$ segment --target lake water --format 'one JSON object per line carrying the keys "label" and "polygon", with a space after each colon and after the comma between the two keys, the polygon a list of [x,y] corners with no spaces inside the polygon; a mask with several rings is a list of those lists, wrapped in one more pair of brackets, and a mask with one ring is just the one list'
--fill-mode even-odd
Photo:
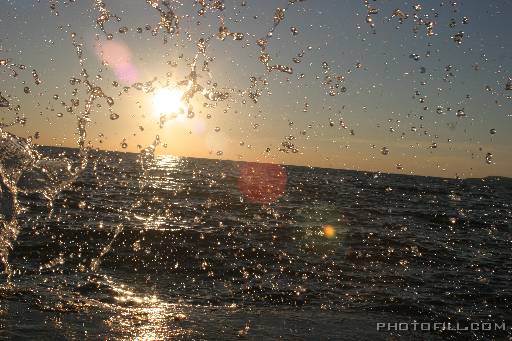
{"label": "lake water", "polygon": [[[52,213],[47,201],[39,195],[20,195],[19,235],[8,260],[13,274],[10,284],[4,276],[0,288],[0,339],[110,340],[123,339],[163,340],[176,339],[201,339],[374,340],[499,340],[511,337],[510,331],[418,330],[377,330],[377,323],[409,322],[467,324],[486,322],[512,324],[511,306],[512,252],[512,180],[501,178],[459,180],[288,166],[279,166],[163,156],[142,167],[136,154],[98,153],[80,177],[53,200]],[[9,215],[9,192],[4,188],[1,201],[4,219]]]}

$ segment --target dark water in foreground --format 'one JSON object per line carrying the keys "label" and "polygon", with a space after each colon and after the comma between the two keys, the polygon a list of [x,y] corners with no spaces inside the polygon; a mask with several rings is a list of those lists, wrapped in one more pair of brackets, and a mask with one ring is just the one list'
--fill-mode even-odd
{"label": "dark water in foreground", "polygon": [[[506,340],[511,338],[512,316],[512,182],[506,179],[456,180],[297,167],[286,167],[284,176],[267,169],[261,179],[249,178],[239,163],[194,159],[159,158],[146,172],[142,171],[135,154],[98,154],[98,161],[70,188],[61,193],[54,202],[54,213],[49,217],[46,201],[36,195],[21,197],[21,203],[26,210],[19,218],[22,232],[9,259],[14,271],[13,286],[0,286],[0,339],[53,340],[250,339],[325,340]],[[507,331],[412,331],[377,331],[377,323],[411,322],[459,322],[461,327],[477,322],[505,323]],[[257,181],[270,182],[285,192],[273,193],[269,204],[254,203],[254,189]]]}

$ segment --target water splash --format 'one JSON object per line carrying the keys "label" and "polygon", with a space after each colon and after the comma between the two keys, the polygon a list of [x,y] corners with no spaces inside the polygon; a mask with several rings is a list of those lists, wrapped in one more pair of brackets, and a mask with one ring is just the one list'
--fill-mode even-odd
{"label": "water splash", "polygon": [[122,231],[123,231],[124,227],[121,223],[115,227],[115,228],[108,244],[104,246],[99,255],[91,261],[90,269],[95,272],[98,271],[102,258],[111,250],[112,246],[116,239]]}
{"label": "water splash", "polygon": [[[238,100],[237,95],[243,96],[242,105],[247,100],[252,109],[258,110],[258,102],[264,93],[271,95],[267,78],[276,78],[274,74],[262,77],[250,76],[248,89],[233,89],[229,86],[224,87],[217,84],[218,79],[212,76],[215,58],[210,55],[209,43],[215,42],[226,45],[231,44],[228,40],[242,41],[233,45],[249,48],[252,43],[247,41],[252,34],[231,31],[232,24],[227,21],[229,14],[223,15],[226,8],[224,1],[198,0],[191,5],[199,8],[198,13],[203,17],[211,12],[216,16],[214,22],[220,21],[220,25],[212,24],[213,32],[209,32],[197,40],[189,36],[187,30],[183,29],[186,37],[183,41],[189,41],[197,47],[197,52],[194,58],[184,56],[188,67],[186,76],[167,75],[167,85],[162,85],[165,80],[155,78],[145,82],[132,77],[122,78],[119,74],[130,74],[129,70],[122,67],[120,73],[116,74],[117,78],[133,85],[120,89],[117,81],[102,83],[102,79],[107,79],[107,75],[95,70],[96,78],[90,77],[87,70],[94,70],[85,66],[87,60],[84,56],[83,45],[76,40],[76,33],[71,35],[80,66],[81,72],[70,79],[70,85],[80,88],[84,95],[82,99],[74,98],[70,99],[71,105],[67,105],[66,111],[76,116],[78,130],[77,144],[79,148],[79,154],[77,158],[63,156],[55,157],[47,157],[29,140],[25,140],[1,130],[0,151],[0,203],[1,213],[0,254],[6,273],[10,274],[8,258],[13,243],[17,238],[19,231],[16,219],[22,209],[17,202],[19,193],[37,193],[43,195],[51,203],[62,190],[75,183],[79,175],[89,163],[91,157],[90,142],[87,138],[91,123],[95,121],[95,108],[106,104],[108,117],[113,121],[120,119],[121,109],[117,110],[120,102],[105,84],[112,84],[118,94],[132,94],[133,90],[141,91],[141,96],[152,96],[156,90],[163,86],[169,86],[169,79],[174,78],[176,86],[184,92],[181,101],[187,104],[189,118],[195,117],[192,108],[192,100],[197,99],[204,101],[204,109],[225,101],[229,107]],[[245,199],[251,204],[242,208],[247,211],[255,212],[251,219],[262,220],[261,215],[268,214],[276,224],[287,219],[294,224],[293,217],[283,217],[281,208],[274,210],[270,207],[282,198],[283,202],[289,200],[285,197],[287,181],[286,168],[277,165],[263,166],[256,164],[241,164],[240,169],[241,178],[237,181],[239,194],[235,189],[228,195],[241,194],[240,203],[245,204]],[[113,47],[118,42],[111,32],[118,32],[127,36],[131,32],[144,33],[143,27],[154,36],[164,34],[164,44],[170,36],[178,36],[182,22],[198,18],[187,14],[182,16],[177,14],[180,8],[176,8],[177,1],[145,0],[158,21],[155,25],[147,25],[137,28],[130,28],[129,25],[107,31],[107,27],[122,20],[112,13],[104,1],[95,0],[94,7],[98,12],[95,25],[106,35],[107,40]],[[295,70],[284,61],[276,62],[281,52],[271,50],[273,41],[278,35],[276,30],[290,19],[290,6],[298,1],[290,0],[287,6],[274,9],[267,18],[274,26],[269,30],[264,30],[264,36],[256,40],[256,53],[252,55],[259,65],[263,64],[267,73],[274,71],[284,73],[284,79]],[[322,63],[318,83],[322,83],[320,87],[327,94],[321,109],[330,112],[329,126],[333,127],[330,132],[349,128],[344,120],[340,119],[328,102],[338,95],[347,91],[345,76],[355,70],[345,69],[336,72],[337,62],[326,59],[330,62]],[[300,119],[293,118],[286,129],[293,131],[276,144],[267,144],[266,152],[278,150],[285,154],[297,154],[303,150],[295,136],[309,136],[304,127],[300,127]],[[145,191],[152,180],[151,173],[155,164],[155,152],[161,141],[158,136],[151,145],[141,150],[138,160],[143,171],[140,180],[141,189],[139,194],[136,189],[137,196],[152,195]],[[424,27],[428,36],[434,35],[434,21],[430,20],[422,6],[418,4],[407,14],[397,8],[391,16],[403,22],[410,17],[409,23],[413,24],[413,32]],[[98,272],[102,260],[112,249],[115,242],[123,232],[130,233],[128,228],[125,232],[123,224],[116,224],[108,234],[106,243],[92,259],[89,269],[93,272]],[[369,1],[364,1],[367,8],[366,21],[373,29],[379,17],[379,11],[385,12],[370,5]],[[131,209],[142,211],[138,196],[133,207],[126,201],[121,202],[129,207],[118,209],[128,221],[137,215]],[[0,93],[0,107],[15,110],[17,98],[14,91],[8,90],[9,94],[4,98]],[[349,60],[352,69],[355,64],[356,73],[361,74],[372,64],[362,59],[366,56],[359,56],[356,60]],[[217,205],[222,213],[225,198],[217,198],[210,196],[204,206],[205,211]],[[63,263],[67,256],[63,253],[40,266],[44,269],[51,269]],[[318,226],[324,226],[323,235],[332,242],[336,233],[336,229],[331,225],[319,225],[313,229],[319,235]],[[41,78],[35,69],[32,73],[32,79],[28,78],[28,82],[44,86],[51,81],[50,77]],[[184,185],[186,196],[180,198],[179,203],[196,212],[197,207],[192,205],[188,196],[191,186]],[[297,71],[306,64],[305,51],[301,51],[292,60]],[[301,98],[298,102],[304,112],[309,112],[308,116],[314,116],[317,108]],[[1,59],[0,66],[8,66],[13,77],[18,77],[18,72],[25,68],[17,67],[6,59]],[[142,253],[148,251],[142,238],[138,237],[137,242],[128,244],[134,246],[131,250]],[[120,144],[119,141],[122,137],[115,140],[115,144],[124,149],[136,144],[132,141],[128,141],[128,132]],[[119,289],[126,302],[139,302],[140,298],[135,298],[129,291]],[[347,252],[347,257],[361,261],[367,256],[357,250]],[[201,271],[207,272],[207,276],[212,277],[217,275],[210,271],[211,265],[205,261],[201,261]],[[111,172],[112,179],[107,179],[103,184],[116,179],[123,183],[129,181],[117,172]],[[239,336],[246,336],[251,330],[249,321],[242,329],[237,328]],[[88,202],[80,198],[76,205],[77,209],[84,210],[90,207]],[[152,203],[162,203],[170,199],[164,195],[152,197]],[[181,224],[179,228],[188,229],[186,218],[176,217],[175,222]],[[302,297],[307,290],[297,285],[292,293]],[[298,34],[299,28],[292,26],[285,31],[288,36]],[[223,156],[229,153],[225,150],[212,149],[211,155]],[[210,188],[217,184],[210,173],[205,185]],[[36,92],[36,87],[22,87],[26,96]],[[197,214],[193,220],[194,228],[206,218]],[[337,176],[334,180],[327,177],[321,179],[331,184],[340,179],[344,181],[344,176]],[[194,178],[204,173],[204,169],[192,168]],[[262,251],[262,247],[243,247],[248,252]],[[413,132],[424,130],[424,126],[418,124],[409,129]],[[60,99],[64,104],[66,93],[52,97],[56,101]],[[392,161],[392,167],[402,171],[402,164]],[[279,255],[279,262],[283,259],[289,262],[287,256],[283,250]],[[52,11],[56,9],[57,0],[49,0]],[[308,242],[308,250],[314,250],[318,244]],[[487,163],[492,163],[492,154],[488,153],[485,158]],[[388,155],[389,150],[386,146],[381,148],[382,155]],[[282,236],[277,233],[271,238],[276,243]],[[400,128],[398,122],[396,127],[391,127],[390,132],[398,132]],[[263,123],[254,123],[252,127],[262,129]],[[304,27],[300,32],[304,32],[299,38],[305,37],[308,29]],[[172,209],[167,208],[166,217],[175,213]],[[425,133],[429,138],[428,142],[439,137]],[[240,141],[240,146],[251,148],[250,144]],[[433,141],[428,150],[437,148],[437,143]],[[299,73],[297,79],[307,79],[304,73]],[[359,94],[364,89],[355,87],[353,92]],[[360,192],[356,196],[358,201],[353,205],[359,205],[359,199],[363,197]],[[244,269],[243,279],[249,278],[250,274]],[[419,54],[414,54],[412,58],[417,61],[421,60]],[[258,270],[267,271],[264,265],[258,264]],[[176,67],[177,61],[169,61],[170,67]],[[389,195],[392,187],[382,187]],[[302,179],[300,185],[307,183],[312,179]],[[168,118],[164,118],[160,123],[161,129]],[[106,64],[115,64],[115,60],[106,60]],[[77,97],[77,89],[68,92]],[[303,186],[305,192],[300,194],[302,200],[308,187]],[[224,249],[218,254],[219,258],[224,257]],[[406,266],[409,262],[400,260],[400,264]],[[219,226],[225,228],[224,222],[219,220]],[[459,44],[462,42],[462,35],[458,43],[454,35],[453,40]],[[203,186],[199,186],[193,190],[201,191]],[[313,67],[320,69],[320,64],[316,63]],[[121,164],[121,160],[113,162],[114,165]],[[206,118],[211,118],[210,112],[205,114]],[[63,113],[58,112],[56,117],[62,117]],[[219,132],[221,127],[217,126],[214,131]],[[426,102],[423,95],[419,102]],[[311,122],[307,127],[311,128],[315,122]],[[354,136],[354,130],[350,128],[350,134]],[[123,113],[123,118],[127,117],[129,113]],[[247,2],[243,1],[240,6],[245,6]],[[372,83],[373,88],[381,85]],[[452,70],[445,70],[449,73],[453,76]],[[332,269],[327,269],[326,273],[330,274]],[[325,187],[325,192],[329,192],[330,188]],[[295,208],[296,203],[288,202]],[[230,129],[222,127],[222,132]],[[427,144],[417,144],[423,148]],[[237,219],[237,224],[245,219]],[[201,242],[206,238],[201,234]],[[263,116],[260,110],[256,115]],[[304,274],[302,279],[307,278],[308,274]],[[123,59],[121,66],[127,64]],[[262,210],[258,210],[260,206],[265,206]],[[176,267],[183,262],[176,262]],[[173,195],[180,194],[176,190]],[[505,88],[509,91],[507,82]],[[34,133],[34,139],[39,135]],[[459,222],[455,219],[453,225]],[[195,257],[200,258],[199,252]],[[326,252],[323,259],[328,257]],[[2,121],[2,128],[6,127]],[[106,137],[102,133],[99,137]],[[356,177],[354,181],[361,181]],[[336,123],[339,118],[339,127]],[[322,47],[317,47],[320,52]],[[421,73],[425,73],[424,67]],[[92,181],[98,181],[97,177]],[[329,200],[333,200],[334,194]],[[141,125],[140,131],[144,130]],[[363,111],[367,108],[365,104]],[[491,129],[490,134],[494,134]],[[293,155],[283,155],[288,157]],[[370,187],[375,185],[370,183]]]}

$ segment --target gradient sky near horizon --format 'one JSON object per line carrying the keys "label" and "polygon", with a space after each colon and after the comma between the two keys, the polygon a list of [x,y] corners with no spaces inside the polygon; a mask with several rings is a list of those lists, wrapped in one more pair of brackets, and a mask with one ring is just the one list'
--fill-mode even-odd
{"label": "gradient sky near horizon", "polygon": [[[81,69],[71,37],[72,31],[83,46],[84,67],[90,79],[116,102],[110,109],[105,100],[96,100],[88,130],[88,142],[95,148],[136,152],[150,145],[158,134],[162,143],[157,151],[162,154],[229,159],[449,177],[512,176],[512,90],[506,90],[512,71],[512,45],[507,29],[512,11],[512,1],[368,1],[378,12],[371,15],[374,28],[367,22],[368,9],[364,1],[318,0],[297,1],[287,7],[288,0],[250,0],[224,1],[225,10],[211,8],[201,17],[197,1],[170,1],[171,6],[180,18],[178,34],[168,34],[162,29],[152,34],[160,19],[159,13],[144,0],[105,0],[106,9],[121,19],[111,18],[105,25],[105,31],[114,35],[110,41],[95,22],[101,13],[92,0],[61,1],[9,0],[3,3],[0,18],[0,60],[8,60],[7,66],[0,66],[0,93],[11,105],[0,109],[0,122],[5,123],[27,120],[4,129],[18,135],[37,137],[34,143],[77,147],[76,116],[66,110],[73,106],[75,114],[83,110],[86,94],[84,84],[70,85],[70,78],[80,78]],[[229,96],[225,101],[211,101],[198,93],[191,101],[194,118],[173,118],[161,127],[153,106],[154,94],[134,89],[132,83],[154,81],[154,88],[180,88],[179,83],[190,73],[190,64],[198,50],[197,41],[211,37],[206,53],[209,57],[209,71],[202,70],[204,55],[198,58],[198,82],[205,87],[227,92]],[[255,40],[266,36],[273,25],[276,8],[286,8],[285,16],[268,40],[267,51],[272,58],[271,64],[291,65],[293,73],[267,70],[259,60],[260,49]],[[244,33],[243,40],[217,38],[221,17],[229,31]],[[417,24],[420,19],[434,21],[433,35],[428,36],[426,26]],[[283,152],[283,142],[294,145],[298,153]],[[247,94],[258,89],[262,93],[255,104]],[[398,8],[409,17],[401,22],[393,13]],[[42,84],[36,85],[31,70],[36,70]],[[463,36],[460,45],[452,38],[462,30]],[[337,83],[336,93],[330,94],[330,86]],[[259,79],[251,89],[251,77]],[[493,160],[485,161],[489,152]]]}

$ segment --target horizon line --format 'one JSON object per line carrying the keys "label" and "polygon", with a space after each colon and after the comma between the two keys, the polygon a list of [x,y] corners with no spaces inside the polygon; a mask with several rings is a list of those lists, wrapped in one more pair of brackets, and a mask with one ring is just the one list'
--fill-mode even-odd
{"label": "horizon line", "polygon": [[[286,167],[300,167],[314,169],[321,169],[341,171],[377,174],[394,175],[416,177],[433,178],[451,180],[471,180],[475,179],[482,180],[494,178],[499,179],[508,179],[512,180],[512,177],[509,177],[501,175],[489,175],[482,177],[447,177],[432,175],[427,175],[404,173],[385,172],[381,171],[365,170],[330,167],[328,166],[318,166],[291,164],[286,163],[255,161],[239,160],[227,158],[214,158],[194,156],[188,156],[169,154],[157,154],[157,156],[169,156],[179,158],[184,158],[215,161],[226,161],[238,163],[274,164]],[[137,155],[139,152],[117,150],[101,149],[97,147],[89,149],[97,152],[129,154]],[[37,148],[58,148],[74,150],[79,150],[79,147],[72,147],[51,145],[35,144],[33,145]]]}

